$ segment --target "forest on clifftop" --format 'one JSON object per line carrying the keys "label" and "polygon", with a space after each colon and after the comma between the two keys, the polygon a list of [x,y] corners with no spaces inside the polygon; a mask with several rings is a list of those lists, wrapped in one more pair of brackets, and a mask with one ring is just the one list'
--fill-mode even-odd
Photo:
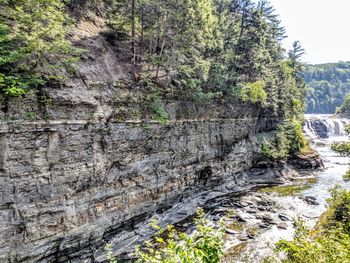
{"label": "forest on clifftop", "polygon": [[350,62],[340,62],[338,63],[333,63],[314,65],[307,65],[303,73],[306,82],[308,86],[308,92],[306,100],[306,113],[316,113],[331,114],[336,112],[337,108],[342,105],[345,97],[350,91]]}
{"label": "forest on clifftop", "polygon": [[0,14],[0,82],[1,92],[9,96],[23,96],[30,90],[37,90],[44,85],[53,85],[64,80],[68,74],[77,75],[74,64],[85,51],[77,49],[71,35],[77,19],[90,20],[88,13],[92,10],[105,17],[106,29],[103,33],[108,42],[128,60],[135,84],[158,90],[172,89],[201,101],[234,97],[270,108],[280,115],[290,117],[302,112],[302,100],[305,90],[303,82],[299,75],[301,68],[299,59],[303,51],[297,42],[288,54],[282,47],[281,42],[285,37],[285,31],[273,9],[267,1],[261,1],[257,4],[249,0],[230,0],[170,1],[146,0],[132,1],[110,0],[103,1],[89,0],[80,1],[74,0],[69,1],[51,0],[6,1],[2,0]]}

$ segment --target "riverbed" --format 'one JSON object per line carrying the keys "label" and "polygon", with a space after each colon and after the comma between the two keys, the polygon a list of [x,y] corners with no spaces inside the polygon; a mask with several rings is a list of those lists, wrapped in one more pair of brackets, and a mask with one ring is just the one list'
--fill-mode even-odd
{"label": "riverbed", "polygon": [[311,115],[306,117],[307,120],[314,118],[324,121],[327,126],[327,132],[328,138],[319,138],[316,132],[306,126],[304,130],[310,141],[311,146],[321,155],[325,165],[324,170],[318,172],[314,171],[309,171],[298,176],[294,180],[291,184],[295,184],[299,180],[304,182],[299,186],[282,186],[271,188],[266,188],[242,197],[236,203],[233,220],[241,219],[239,226],[231,227],[225,237],[225,245],[226,255],[225,262],[261,262],[265,257],[273,254],[273,247],[276,242],[282,239],[291,240],[294,234],[294,227],[293,220],[299,217],[310,227],[314,226],[319,218],[327,209],[327,199],[330,195],[329,190],[338,185],[343,188],[350,189],[350,182],[345,182],[342,177],[349,168],[349,158],[340,156],[332,151],[330,147],[333,141],[346,141],[348,139],[343,130],[347,120],[334,119],[333,117],[324,115],[320,116]]}

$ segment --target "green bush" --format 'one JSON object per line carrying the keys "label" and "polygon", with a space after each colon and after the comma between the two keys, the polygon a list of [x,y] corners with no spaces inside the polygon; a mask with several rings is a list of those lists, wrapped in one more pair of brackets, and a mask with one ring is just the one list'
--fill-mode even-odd
{"label": "green bush", "polygon": [[321,217],[322,219],[318,224],[318,228],[313,230],[308,229],[302,221],[300,220],[295,221],[297,229],[293,240],[291,241],[282,240],[277,243],[275,249],[277,253],[282,253],[282,255],[276,256],[278,257],[266,259],[266,262],[299,263],[331,263],[350,262],[350,192],[338,188],[331,190],[331,197],[328,201],[329,207],[328,211]]}
{"label": "green bush", "polygon": [[287,120],[281,125],[278,126],[277,130],[277,134],[273,140],[269,141],[265,139],[260,142],[260,146],[263,154],[267,157],[273,159],[280,159],[285,157],[289,154],[294,153],[298,153],[302,151],[308,146],[308,144],[303,134],[301,122],[294,118],[290,118],[292,119]]}
{"label": "green bush", "polygon": [[274,159],[282,159],[286,157],[289,153],[290,147],[290,143],[286,135],[284,127],[282,125],[278,126],[278,132],[273,140],[269,142],[265,138],[260,144],[260,145],[263,155],[269,158]]}
{"label": "green bush", "polygon": [[[158,226],[155,220],[152,225],[158,232],[155,237],[155,243],[150,242],[146,242],[146,246],[143,250],[139,247],[136,251],[137,261],[139,263],[212,263],[218,263],[223,254],[223,236],[224,232],[222,228],[217,229],[208,225],[209,222],[205,219],[203,210],[198,210],[197,213],[196,226],[197,230],[194,234],[190,235],[176,231],[173,226],[168,226],[166,230],[163,229]],[[166,238],[162,237],[166,234]]]}
{"label": "green bush", "polygon": [[223,92],[208,92],[206,93],[202,91],[198,91],[196,94],[196,100],[202,103],[208,103],[213,101],[214,99],[221,98],[223,94],[221,93]]}
{"label": "green bush", "polygon": [[298,153],[308,145],[307,141],[304,136],[303,132],[302,123],[301,121],[294,117],[286,121],[284,125],[285,131],[286,131],[286,135],[290,143],[290,152]]}
{"label": "green bush", "polygon": [[[334,142],[333,144],[332,142],[331,149],[336,152],[337,152],[342,156],[350,156],[350,142]],[[350,125],[346,125],[345,127],[345,131],[348,135],[350,132]]]}
{"label": "green bush", "polygon": [[265,91],[265,86],[266,86],[265,82],[260,80],[253,83],[247,83],[241,90],[241,97],[243,101],[249,101],[254,103],[259,102],[263,103],[266,102],[267,98],[267,94]]}
{"label": "green bush", "polygon": [[[224,229],[210,226],[208,220],[205,219],[203,210],[199,209],[197,210],[196,227],[196,231],[190,235],[178,232],[173,226],[169,226],[165,229],[159,228],[157,221],[153,220],[151,225],[157,232],[152,243],[151,241],[146,242],[144,247],[138,247],[136,250],[137,263],[219,263],[221,258],[223,255],[223,242]],[[106,250],[109,263],[115,263],[116,261],[113,257],[111,251],[111,246],[107,245]]]}
{"label": "green bush", "polygon": [[4,74],[0,73],[0,88],[2,92],[9,96],[16,97],[22,96],[22,95],[26,94],[30,87],[34,86],[35,85],[43,84],[43,80],[37,79],[33,77],[25,79],[26,78],[21,78],[13,76],[7,76]]}
{"label": "green bush", "polygon": [[344,176],[343,174],[343,179],[346,181],[350,181],[350,170],[348,170]]}
{"label": "green bush", "polygon": [[149,105],[154,114],[154,116],[155,120],[162,124],[167,124],[169,120],[169,116],[168,114],[163,107],[158,93],[156,92],[154,92],[148,97]]}
{"label": "green bush", "polygon": [[[346,234],[350,235],[350,191],[341,190],[340,188],[335,188],[331,190],[331,197],[328,201],[329,205],[329,215],[325,224],[328,229],[338,228],[343,230]],[[350,260],[350,253],[349,258]]]}
{"label": "green bush", "polygon": [[332,142],[331,148],[332,150],[337,152],[342,156],[350,156],[350,142],[334,142],[333,144]]}

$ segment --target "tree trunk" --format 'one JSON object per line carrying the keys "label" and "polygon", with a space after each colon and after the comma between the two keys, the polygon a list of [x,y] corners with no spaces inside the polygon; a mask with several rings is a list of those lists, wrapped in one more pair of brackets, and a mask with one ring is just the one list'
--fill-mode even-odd
{"label": "tree trunk", "polygon": [[132,45],[133,63],[133,76],[135,80],[136,78],[136,45],[135,40],[136,36],[135,23],[135,1],[137,0],[132,0],[132,11],[131,9],[132,15]]}
{"label": "tree trunk", "polygon": [[[161,48],[159,54],[159,60],[163,54],[164,48],[165,48],[166,38],[167,27],[165,26],[163,39],[162,44],[160,48]],[[159,76],[160,64],[158,61],[156,75],[156,80],[158,80]],[[167,19],[166,15],[163,19],[163,24],[165,24]]]}
{"label": "tree trunk", "polygon": [[144,49],[143,51],[144,33],[144,7],[142,4],[141,9],[141,29],[140,46],[140,56],[139,61],[140,63],[143,57]]}

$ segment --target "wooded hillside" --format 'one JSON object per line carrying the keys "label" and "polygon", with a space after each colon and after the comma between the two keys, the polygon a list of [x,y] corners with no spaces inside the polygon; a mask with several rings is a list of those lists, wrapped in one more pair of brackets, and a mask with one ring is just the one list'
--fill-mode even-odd
{"label": "wooded hillside", "polygon": [[135,0],[131,1],[111,0],[101,2],[96,0],[66,1],[29,0],[27,1],[1,1],[0,22],[0,65],[1,69],[0,82],[2,92],[10,96],[21,96],[33,89],[39,89],[43,85],[51,85],[64,79],[68,73],[75,74],[73,63],[84,51],[75,49],[69,38],[71,30],[74,26],[74,17],[84,16],[84,10],[90,6],[105,5],[108,28],[104,34],[106,38],[130,63],[135,83],[154,89],[170,89],[202,101],[209,101],[214,98],[224,98],[234,97],[273,108],[277,114],[292,116],[297,112],[301,112],[304,90],[303,81],[297,76],[300,69],[298,61],[303,49],[296,43],[287,60],[280,41],[284,38],[284,29],[280,24],[279,18],[267,1],[261,1],[257,4],[249,0],[217,0],[181,1]]}
{"label": "wooded hillside", "polygon": [[306,101],[306,113],[335,113],[337,108],[341,106],[346,96],[350,91],[350,62],[340,62],[338,63],[333,63],[317,65],[308,65],[303,74],[309,88],[309,89]]}

